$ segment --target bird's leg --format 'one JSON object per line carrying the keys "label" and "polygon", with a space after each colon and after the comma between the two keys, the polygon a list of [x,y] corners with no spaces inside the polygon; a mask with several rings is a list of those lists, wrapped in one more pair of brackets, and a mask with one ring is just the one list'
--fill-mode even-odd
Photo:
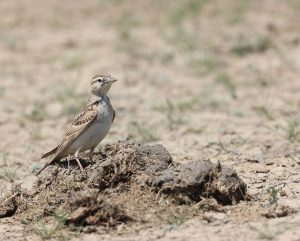
{"label": "bird's leg", "polygon": [[90,149],[89,156],[89,161],[92,162],[93,160],[94,153],[95,147],[94,147]]}
{"label": "bird's leg", "polygon": [[68,172],[70,168],[70,158],[67,158],[68,168]]}
{"label": "bird's leg", "polygon": [[75,155],[74,155],[77,162],[80,168],[81,172],[85,171],[84,170],[80,162],[79,157],[79,153],[81,148],[80,148],[76,150]]}
{"label": "bird's leg", "polygon": [[69,154],[66,158],[68,166],[68,172],[70,169],[70,161],[71,159]]}

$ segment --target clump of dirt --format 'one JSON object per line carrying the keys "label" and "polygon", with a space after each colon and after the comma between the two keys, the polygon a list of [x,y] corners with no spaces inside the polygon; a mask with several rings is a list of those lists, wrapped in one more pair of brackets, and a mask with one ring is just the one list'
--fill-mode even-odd
{"label": "clump of dirt", "polygon": [[68,210],[71,211],[66,223],[72,223],[77,226],[96,225],[103,224],[111,226],[115,226],[117,224],[131,220],[124,212],[120,210],[116,207],[108,204],[100,194],[98,190],[94,189],[87,189],[89,190],[80,191],[72,194],[76,196],[70,198],[68,202]]}
{"label": "clump of dirt", "polygon": [[223,168],[219,162],[217,166],[208,160],[200,160],[196,161],[192,161],[184,164],[176,168],[164,170],[153,182],[154,186],[158,187],[156,191],[172,196],[176,202],[180,204],[194,201],[197,202],[201,201],[203,197],[207,198],[212,197],[219,203],[225,205],[234,204],[241,200],[245,200],[246,186],[244,182],[239,178],[234,170],[225,166]]}
{"label": "clump of dirt", "polygon": [[8,217],[13,216],[16,212],[18,207],[18,203],[21,201],[19,199],[22,192],[21,189],[20,185],[15,185],[17,186],[13,186],[12,190],[5,196],[4,197],[2,201],[1,199],[0,210],[0,218]]}
{"label": "clump of dirt", "polygon": [[268,201],[266,202],[262,200],[255,200],[257,201],[246,202],[242,202],[237,205],[233,206],[224,206],[225,210],[224,210],[227,214],[229,210],[231,214],[230,217],[236,221],[243,222],[253,221],[258,220],[264,218],[270,219],[274,218],[285,217],[292,215],[297,212],[297,210],[288,206],[282,205],[284,204],[276,203],[270,204]]}
{"label": "clump of dirt", "polygon": [[290,215],[296,212],[295,210],[289,207],[278,204],[276,205],[274,205],[270,206],[266,209],[260,211],[260,215],[267,218],[272,218],[285,217]]}
{"label": "clump of dirt", "polygon": [[[105,224],[111,226],[131,220],[145,220],[139,216],[146,216],[145,209],[152,213],[159,212],[169,212],[168,208],[173,208],[179,205],[185,205],[189,208],[191,203],[198,203],[202,200],[214,200],[219,205],[231,205],[245,199],[246,193],[246,185],[237,175],[235,171],[228,167],[214,164],[208,160],[191,161],[180,165],[174,165],[170,153],[161,145],[142,145],[127,141],[111,145],[107,145],[101,152],[97,154],[92,163],[82,161],[85,167],[85,172],[81,173],[75,161],[71,160],[70,170],[64,162],[57,163],[46,168],[38,178],[32,192],[13,192],[7,203],[14,203],[14,211],[6,212],[4,216],[14,216],[28,220],[35,220],[51,215],[57,210],[63,210],[68,213],[67,223],[80,226]],[[166,200],[168,204],[161,204],[161,199]]]}

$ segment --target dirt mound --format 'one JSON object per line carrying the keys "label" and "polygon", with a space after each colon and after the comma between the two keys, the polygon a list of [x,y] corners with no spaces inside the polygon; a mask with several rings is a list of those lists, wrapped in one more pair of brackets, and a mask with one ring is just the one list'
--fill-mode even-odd
{"label": "dirt mound", "polygon": [[246,187],[243,181],[239,178],[234,170],[228,167],[222,167],[219,162],[217,166],[208,160],[192,161],[173,169],[168,169],[159,174],[157,178],[154,180],[153,184],[158,187],[157,191],[171,196],[175,199],[177,203],[182,204],[189,203],[193,201],[198,202],[204,197],[208,198],[212,197],[217,200],[218,203],[225,205],[232,204],[245,199]]}
{"label": "dirt mound", "polygon": [[[233,204],[245,199],[246,193],[246,185],[231,168],[214,164],[208,160],[191,161],[181,165],[175,166],[169,153],[162,145],[144,145],[128,142],[122,142],[106,146],[95,158],[93,164],[82,160],[85,170],[82,174],[75,161],[71,160],[69,170],[65,162],[57,163],[46,168],[39,177],[31,193],[22,192],[18,189],[12,192],[7,202],[8,212],[3,212],[2,217],[15,215],[17,217],[28,220],[35,220],[45,217],[50,216],[58,210],[62,210],[68,214],[67,223],[71,223],[77,226],[96,225],[104,224],[111,226],[131,220],[142,221],[152,220],[155,212],[168,212],[168,208],[175,208],[179,205],[185,205],[199,202],[204,199],[213,199],[220,205]],[[168,207],[161,205],[161,199],[168,200]],[[151,209],[153,214],[149,219],[146,212]]]}

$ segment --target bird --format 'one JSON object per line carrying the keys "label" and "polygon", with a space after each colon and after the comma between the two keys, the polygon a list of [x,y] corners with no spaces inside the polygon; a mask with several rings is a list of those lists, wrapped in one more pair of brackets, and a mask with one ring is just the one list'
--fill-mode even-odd
{"label": "bird", "polygon": [[41,156],[40,160],[47,157],[52,156],[36,174],[38,175],[48,166],[70,155],[74,155],[74,156],[82,173],[84,171],[79,159],[79,153],[89,150],[89,160],[92,161],[95,148],[105,137],[109,131],[115,118],[115,111],[112,106],[108,97],[107,94],[111,86],[117,79],[105,74],[97,74],[91,79],[90,86],[91,96],[87,104],[75,118],[68,129],[61,142],[53,149]]}

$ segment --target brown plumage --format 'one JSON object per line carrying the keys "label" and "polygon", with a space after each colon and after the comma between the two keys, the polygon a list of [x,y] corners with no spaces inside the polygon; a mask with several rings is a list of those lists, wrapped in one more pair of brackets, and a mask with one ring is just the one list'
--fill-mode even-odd
{"label": "brown plumage", "polygon": [[49,165],[75,152],[75,158],[82,171],[82,167],[80,163],[78,154],[83,151],[90,149],[90,155],[93,155],[94,149],[107,133],[115,117],[115,113],[106,94],[109,89],[111,84],[117,80],[108,75],[96,75],[91,82],[91,86],[92,96],[88,103],[74,120],[59,145],[50,151],[44,154],[40,159],[53,155],[51,159],[37,172],[36,176]]}

